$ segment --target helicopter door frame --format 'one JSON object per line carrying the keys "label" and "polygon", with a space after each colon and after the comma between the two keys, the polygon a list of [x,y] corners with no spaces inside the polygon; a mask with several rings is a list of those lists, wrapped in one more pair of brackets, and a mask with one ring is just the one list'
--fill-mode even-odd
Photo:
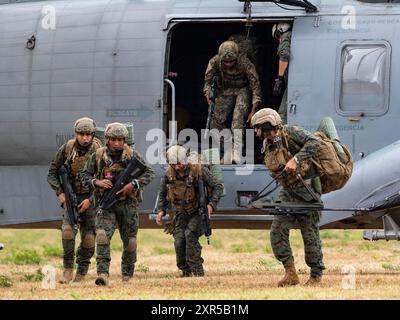
{"label": "helicopter door frame", "polygon": [[[169,125],[168,112],[171,107],[168,102],[170,98],[171,82],[173,83],[173,74],[169,74],[169,70],[171,57],[171,51],[173,36],[176,27],[183,23],[190,24],[225,23],[223,24],[236,23],[242,23],[244,26],[247,20],[242,17],[240,18],[196,18],[192,19],[188,18],[174,18],[170,19],[163,30],[166,32],[164,52],[164,66],[162,82],[161,111],[162,109],[161,127],[166,133],[177,128]],[[297,17],[257,17],[252,19],[252,22],[257,23],[264,23],[268,22],[272,23],[283,22],[293,22]],[[228,167],[226,168],[241,166],[239,165],[222,165],[222,167]],[[175,94],[179,91],[179,87],[175,87]],[[255,166],[265,166],[262,164],[255,164]],[[170,118],[176,119],[176,114]],[[180,134],[176,131],[176,135]]]}

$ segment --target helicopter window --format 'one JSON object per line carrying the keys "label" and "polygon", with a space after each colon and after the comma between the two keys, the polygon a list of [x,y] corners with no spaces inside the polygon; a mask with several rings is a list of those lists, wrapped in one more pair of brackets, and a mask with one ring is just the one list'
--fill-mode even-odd
{"label": "helicopter window", "polygon": [[341,76],[339,106],[339,112],[348,115],[354,115],[362,113],[366,115],[379,115],[383,114],[387,111],[388,105],[390,49],[389,44],[383,42],[378,44],[366,43],[362,43],[343,44],[341,52],[341,60],[340,67]]}

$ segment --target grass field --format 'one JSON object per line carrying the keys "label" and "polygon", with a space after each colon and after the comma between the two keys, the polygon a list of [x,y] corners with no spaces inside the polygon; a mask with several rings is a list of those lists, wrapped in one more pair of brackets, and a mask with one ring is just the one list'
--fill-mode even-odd
{"label": "grass field", "polygon": [[[400,299],[400,247],[398,242],[367,242],[362,239],[362,231],[336,230],[321,231],[326,271],[321,286],[310,288],[301,285],[290,288],[277,288],[276,284],[283,275],[283,269],[273,256],[269,242],[269,231],[229,230],[214,230],[210,247],[202,239],[204,263],[206,276],[202,278],[180,278],[175,263],[172,237],[166,235],[160,230],[140,230],[138,238],[138,260],[134,279],[128,283],[122,283],[120,277],[121,240],[116,232],[112,242],[112,261],[110,287],[95,287],[95,262],[93,258],[88,277],[84,282],[67,285],[56,284],[56,289],[44,289],[43,267],[52,266],[57,270],[57,280],[62,274],[62,256],[60,230],[0,230],[0,241],[7,246],[0,254],[0,299]],[[309,271],[304,261],[303,245],[299,231],[291,231],[291,241],[297,267],[302,285],[307,280]],[[348,273],[355,273],[353,277]]]}

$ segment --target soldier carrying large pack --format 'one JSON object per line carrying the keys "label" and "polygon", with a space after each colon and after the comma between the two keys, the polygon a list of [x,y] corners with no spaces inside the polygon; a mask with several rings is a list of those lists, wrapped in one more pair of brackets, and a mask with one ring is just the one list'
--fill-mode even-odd
{"label": "soldier carrying large pack", "polygon": [[87,160],[96,150],[102,146],[101,141],[94,137],[96,129],[96,123],[91,119],[86,117],[77,120],[74,126],[75,138],[70,140],[59,149],[51,163],[48,172],[48,182],[57,195],[60,204],[67,211],[63,216],[62,233],[63,255],[63,263],[64,269],[62,283],[68,283],[72,280],[75,254],[75,238],[77,233],[77,229],[74,222],[70,220],[67,213],[69,202],[66,195],[66,190],[63,190],[59,173],[61,168],[65,167],[72,183],[72,189],[75,193],[78,204],[78,209],[81,216],[80,228],[81,242],[77,252],[77,262],[78,266],[74,281],[75,282],[81,281],[87,273],[91,257],[93,256],[95,247],[95,215],[93,210],[91,192],[90,188],[83,185],[80,178],[80,173],[84,166]]}
{"label": "soldier carrying large pack", "polygon": [[[284,203],[305,204],[311,204],[319,201],[322,193],[321,181],[317,171],[309,160],[318,153],[321,143],[319,139],[309,132],[297,126],[283,126],[279,114],[273,109],[266,108],[260,110],[252,117],[251,124],[254,128],[257,136],[263,141],[263,150],[265,154],[265,163],[272,176],[281,183],[283,187],[279,194],[279,200]],[[275,215],[272,223],[270,235],[271,245],[275,256],[283,265],[286,272],[284,277],[277,286],[286,286],[297,285],[299,281],[289,240],[289,230],[297,225],[300,227],[304,243],[306,264],[311,268],[310,278],[305,285],[311,285],[321,282],[322,272],[325,268],[324,264],[318,225],[321,213],[313,209],[308,212],[300,215]],[[297,179],[297,174],[301,174],[302,180]]]}

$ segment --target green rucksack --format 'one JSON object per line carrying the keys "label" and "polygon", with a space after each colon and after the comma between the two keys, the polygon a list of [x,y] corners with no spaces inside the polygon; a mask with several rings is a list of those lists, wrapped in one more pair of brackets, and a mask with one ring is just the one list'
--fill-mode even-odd
{"label": "green rucksack", "polygon": [[317,153],[318,154],[311,158],[311,161],[314,165],[321,179],[322,191],[323,194],[331,192],[342,188],[350,178],[353,170],[353,162],[351,154],[347,146],[340,142],[335,126],[332,119],[327,117],[322,120],[318,129],[314,134],[320,141],[321,145]]}

